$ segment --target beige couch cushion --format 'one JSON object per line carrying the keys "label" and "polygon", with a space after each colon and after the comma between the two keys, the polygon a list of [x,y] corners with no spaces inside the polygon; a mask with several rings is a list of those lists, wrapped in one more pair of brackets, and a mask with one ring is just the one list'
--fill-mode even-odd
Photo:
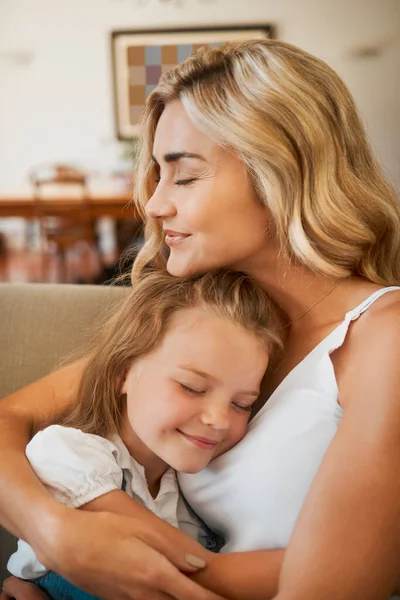
{"label": "beige couch cushion", "polygon": [[[1,347],[0,374],[0,399],[5,396],[45,375],[67,357],[72,355],[89,341],[91,336],[90,330],[106,312],[119,302],[127,292],[126,288],[93,286],[33,284],[0,284],[0,341]],[[15,546],[15,540],[0,528],[0,583],[6,575],[5,565]]]}

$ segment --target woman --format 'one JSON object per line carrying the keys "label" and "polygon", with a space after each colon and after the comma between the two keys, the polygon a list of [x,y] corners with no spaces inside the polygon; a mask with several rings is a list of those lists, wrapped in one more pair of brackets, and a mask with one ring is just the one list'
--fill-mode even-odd
{"label": "woman", "polygon": [[[281,600],[336,598],[343,600],[383,600],[393,593],[400,562],[400,533],[399,476],[400,448],[399,374],[400,294],[395,286],[400,284],[400,210],[397,200],[375,163],[350,94],[336,74],[323,62],[281,41],[244,42],[200,51],[166,75],[149,98],[143,117],[143,139],[136,185],[136,198],[147,214],[147,241],[134,266],[133,281],[150,262],[178,277],[226,266],[253,276],[286,312],[286,353],[265,383],[259,410],[244,441],[203,473],[182,477],[181,486],[196,510],[226,535],[228,551],[260,550],[239,555],[223,553],[210,560],[204,571],[215,570],[223,581],[233,574],[262,583],[266,598],[275,594],[282,553],[273,548],[286,548],[277,598]],[[51,419],[72,402],[82,366],[78,364],[54,373],[3,402],[1,412],[2,435],[1,510],[3,525],[32,544],[41,562],[102,598],[209,599],[209,592],[177,572],[189,569],[184,559],[185,548],[174,546],[143,522],[130,522],[114,515],[90,515],[58,506],[44,491],[28,467],[23,453],[33,427]],[[87,534],[78,557],[69,554],[84,527]]]}

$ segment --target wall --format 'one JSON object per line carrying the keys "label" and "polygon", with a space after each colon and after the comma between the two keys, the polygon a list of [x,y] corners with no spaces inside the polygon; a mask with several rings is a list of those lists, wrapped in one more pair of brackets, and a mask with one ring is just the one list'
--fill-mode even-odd
{"label": "wall", "polygon": [[[400,1],[394,0],[110,0],[0,0],[0,191],[17,185],[23,181],[29,168],[38,163],[57,160],[78,161],[90,168],[106,170],[118,163],[119,148],[114,139],[109,38],[110,31],[116,29],[272,22],[276,25],[279,36],[321,57],[334,67],[344,79],[354,94],[371,135],[376,150],[396,185],[400,187],[400,109]],[[361,58],[354,55],[364,46],[379,47],[378,55]]]}

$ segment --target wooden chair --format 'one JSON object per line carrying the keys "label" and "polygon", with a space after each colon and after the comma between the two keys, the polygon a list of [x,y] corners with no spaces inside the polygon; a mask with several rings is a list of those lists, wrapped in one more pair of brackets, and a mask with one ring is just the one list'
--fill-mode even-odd
{"label": "wooden chair", "polygon": [[89,283],[93,282],[92,254],[93,250],[100,263],[102,262],[98,246],[98,238],[96,230],[96,222],[91,213],[89,191],[87,185],[87,177],[84,172],[66,165],[56,165],[48,167],[41,168],[31,173],[31,182],[34,188],[35,206],[35,218],[39,221],[40,229],[42,264],[42,281],[48,281],[52,246],[55,250],[59,265],[59,280],[65,283],[68,279],[68,252],[73,249],[81,249],[84,280]]}
{"label": "wooden chair", "polygon": [[8,266],[8,259],[9,255],[8,246],[6,235],[2,232],[0,232],[0,281],[7,281],[9,277]]}

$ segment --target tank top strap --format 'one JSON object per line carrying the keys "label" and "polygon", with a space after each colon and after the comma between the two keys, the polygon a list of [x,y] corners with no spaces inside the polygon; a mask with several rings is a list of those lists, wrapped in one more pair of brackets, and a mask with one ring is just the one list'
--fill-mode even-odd
{"label": "tank top strap", "polygon": [[400,286],[392,286],[390,287],[386,287],[376,291],[355,308],[346,313],[344,321],[322,341],[318,348],[321,353],[328,352],[328,354],[341,347],[346,337],[350,323],[358,318],[363,313],[377,300],[386,293],[393,291],[400,290]]}
{"label": "tank top strap", "polygon": [[400,290],[400,286],[390,286],[378,290],[371,295],[360,304],[345,315],[345,320],[352,321],[358,318],[362,314],[377,300],[382,296],[389,292],[393,291]]}

